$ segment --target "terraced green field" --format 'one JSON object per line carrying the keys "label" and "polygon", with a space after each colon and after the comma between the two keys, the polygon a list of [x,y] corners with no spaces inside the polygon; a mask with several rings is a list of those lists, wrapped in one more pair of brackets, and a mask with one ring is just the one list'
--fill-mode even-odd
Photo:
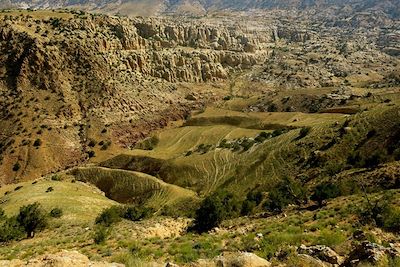
{"label": "terraced green field", "polygon": [[18,184],[5,186],[0,188],[0,207],[5,210],[6,214],[10,216],[17,214],[21,206],[30,204],[34,202],[39,202],[47,212],[55,208],[61,208],[64,213],[63,219],[66,223],[77,224],[82,224],[92,222],[102,210],[113,205],[119,204],[105,197],[101,191],[95,187],[81,182],[72,182],[72,180],[58,181],[54,181],[50,179],[42,179],[34,182],[26,182]]}

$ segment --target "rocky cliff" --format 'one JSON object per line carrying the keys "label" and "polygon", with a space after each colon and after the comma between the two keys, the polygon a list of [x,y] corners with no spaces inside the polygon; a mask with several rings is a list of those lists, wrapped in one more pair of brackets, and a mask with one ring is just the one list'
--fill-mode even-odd
{"label": "rocky cliff", "polygon": [[0,21],[0,99],[3,107],[0,114],[2,130],[0,148],[2,152],[0,178],[2,183],[25,177],[33,178],[45,173],[75,165],[87,159],[88,140],[94,138],[103,143],[129,147],[155,129],[166,126],[171,120],[179,120],[188,114],[191,109],[218,98],[223,98],[218,89],[208,90],[206,85],[199,90],[176,83],[196,83],[225,82],[230,74],[244,70],[264,61],[267,51],[261,48],[272,39],[269,32],[261,42],[250,33],[240,27],[225,27],[218,25],[158,19],[132,19],[74,13],[56,13],[51,17],[40,19],[33,13],[22,16],[4,15]]}

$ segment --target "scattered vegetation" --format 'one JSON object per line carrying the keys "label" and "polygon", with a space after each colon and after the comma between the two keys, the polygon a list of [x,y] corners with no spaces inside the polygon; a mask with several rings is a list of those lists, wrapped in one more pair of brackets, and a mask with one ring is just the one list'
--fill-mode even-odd
{"label": "scattered vegetation", "polygon": [[317,201],[320,207],[322,206],[324,201],[329,199],[338,197],[341,193],[339,187],[336,185],[332,183],[327,182],[325,183],[320,184],[315,188],[314,192],[311,197],[311,200]]}
{"label": "scattered vegetation", "polygon": [[240,209],[240,205],[238,200],[233,194],[221,191],[205,198],[196,212],[195,216],[195,220],[193,229],[199,232],[205,232],[210,230],[218,226],[224,220],[238,216]]}
{"label": "scattered vegetation", "polygon": [[273,188],[269,193],[267,201],[264,203],[264,207],[269,211],[274,212],[282,212],[284,208],[291,204],[301,204],[307,201],[307,191],[305,187],[297,181],[291,178],[286,177]]}
{"label": "scattered vegetation", "polygon": [[149,217],[153,214],[153,210],[149,208],[140,206],[113,206],[104,210],[103,210],[101,214],[96,218],[95,223],[101,225],[108,227],[112,226],[114,224],[119,222],[123,219],[134,221],[138,221]]}
{"label": "scattered vegetation", "polygon": [[36,232],[42,230],[46,227],[47,224],[46,215],[41,207],[39,203],[35,202],[35,203],[24,206],[21,207],[19,213],[16,218],[16,220],[19,224],[24,230],[27,235],[28,239],[34,237],[35,233]]}

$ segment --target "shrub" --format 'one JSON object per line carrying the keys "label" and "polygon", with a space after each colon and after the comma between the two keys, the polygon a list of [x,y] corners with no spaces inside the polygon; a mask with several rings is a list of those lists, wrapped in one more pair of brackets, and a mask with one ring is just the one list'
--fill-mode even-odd
{"label": "shrub", "polygon": [[60,218],[63,214],[63,213],[62,209],[58,208],[54,208],[50,211],[49,215],[54,218]]}
{"label": "shrub", "polygon": [[96,145],[96,141],[92,139],[91,139],[88,144],[89,147],[95,147]]}
{"label": "shrub", "polygon": [[41,139],[36,139],[33,144],[34,147],[40,147],[42,143]]}
{"label": "shrub", "polygon": [[284,133],[283,129],[277,129],[272,132],[272,137],[276,137],[282,135]]}
{"label": "shrub", "polygon": [[17,240],[22,238],[24,234],[24,230],[18,222],[16,218],[17,217],[8,218],[3,215],[3,216],[0,220],[0,242],[8,242],[12,240]]}
{"label": "shrub", "polygon": [[52,187],[48,187],[46,191],[46,193],[49,193],[54,191],[54,188]]}
{"label": "shrub", "polygon": [[95,222],[96,224],[100,224],[108,227],[117,222],[121,221],[121,217],[123,217],[123,210],[121,207],[117,206],[113,206],[111,207],[106,209],[102,211],[102,213],[96,218]]}
{"label": "shrub", "polygon": [[278,110],[278,106],[274,103],[272,103],[268,106],[267,111],[270,112],[277,112]]}
{"label": "shrub", "polygon": [[306,190],[303,185],[296,181],[290,178],[285,177],[273,190],[269,192],[268,200],[265,202],[264,206],[267,210],[275,212],[282,212],[284,208],[291,204],[301,204],[307,200],[306,194]]}
{"label": "shrub", "polygon": [[258,205],[262,202],[263,196],[261,191],[251,191],[247,194],[246,199],[252,201],[253,201]]}
{"label": "shrub", "polygon": [[140,207],[128,206],[125,210],[123,216],[125,219],[133,221],[138,221],[149,217],[152,213],[152,209],[144,207]]}
{"label": "shrub", "polygon": [[100,142],[99,145],[101,145],[101,150],[107,150],[112,143],[111,141],[102,142],[104,141]]}
{"label": "shrub", "polygon": [[39,203],[35,202],[35,203],[24,206],[21,207],[19,213],[17,217],[17,221],[23,228],[28,238],[30,238],[34,237],[35,232],[44,229],[47,223],[45,214],[42,209]]}
{"label": "shrub", "polygon": [[390,203],[393,198],[393,193],[387,193],[371,201],[366,195],[366,202],[363,207],[359,211],[360,221],[365,224],[370,223],[374,224],[379,227],[391,231],[396,232],[400,232],[400,211],[397,207],[393,207]]}
{"label": "shrub", "polygon": [[307,136],[311,130],[311,127],[305,127],[301,128],[298,138],[299,139],[301,139]]}
{"label": "shrub", "polygon": [[153,136],[149,138],[147,138],[140,142],[135,145],[135,148],[145,150],[152,150],[158,145],[159,141],[158,137],[154,136]]}
{"label": "shrub", "polygon": [[14,191],[18,191],[24,187],[22,186],[17,186],[14,190]]}
{"label": "shrub", "polygon": [[255,142],[260,143],[264,142],[264,141],[272,136],[272,134],[267,132],[262,132],[255,138]]}
{"label": "shrub", "polygon": [[52,181],[61,181],[62,180],[60,176],[56,175],[53,175],[51,178]]}
{"label": "shrub", "polygon": [[108,229],[104,226],[100,225],[101,226],[97,226],[93,237],[95,244],[104,244],[106,240],[109,235],[109,233]]}
{"label": "shrub", "polygon": [[325,183],[318,185],[315,189],[313,195],[312,194],[311,199],[318,202],[319,206],[322,206],[324,200],[325,200],[337,197],[340,195],[340,191],[338,186],[334,184],[330,183]]}
{"label": "shrub", "polygon": [[13,171],[16,172],[19,170],[20,170],[21,166],[19,162],[18,162],[16,163],[15,163],[13,167]]}
{"label": "shrub", "polygon": [[200,207],[196,212],[195,216],[194,229],[199,232],[206,232],[219,225],[223,220],[231,218],[237,216],[240,208],[237,200],[233,194],[225,192],[218,192],[214,194],[205,198]]}
{"label": "shrub", "polygon": [[252,213],[256,206],[256,203],[254,201],[246,200],[242,203],[241,214],[243,216],[250,215]]}

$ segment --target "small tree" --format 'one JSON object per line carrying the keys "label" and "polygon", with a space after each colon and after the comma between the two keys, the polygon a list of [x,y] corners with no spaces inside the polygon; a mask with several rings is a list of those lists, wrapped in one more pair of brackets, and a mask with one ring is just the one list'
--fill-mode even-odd
{"label": "small tree", "polygon": [[30,238],[34,237],[36,231],[40,231],[40,230],[44,229],[47,223],[46,220],[46,216],[42,209],[41,208],[39,203],[35,202],[35,203],[24,206],[20,208],[20,211],[17,217],[17,221],[24,229],[26,233],[28,238]]}
{"label": "small tree", "polygon": [[312,200],[317,201],[320,208],[325,200],[337,197],[340,195],[340,190],[338,186],[334,184],[330,183],[324,183],[317,186],[312,196],[311,197]]}
{"label": "small tree", "polygon": [[195,218],[194,229],[200,232],[206,232],[219,225],[223,220],[231,218],[238,215],[240,210],[240,206],[237,200],[233,194],[225,192],[220,192],[210,196],[206,197],[201,204],[200,208],[196,211]]}
{"label": "small tree", "polygon": [[300,204],[304,203],[307,199],[306,193],[307,192],[303,185],[291,178],[285,177],[274,189],[270,191],[268,199],[265,203],[264,207],[268,210],[278,212],[282,212],[284,208],[291,204]]}

